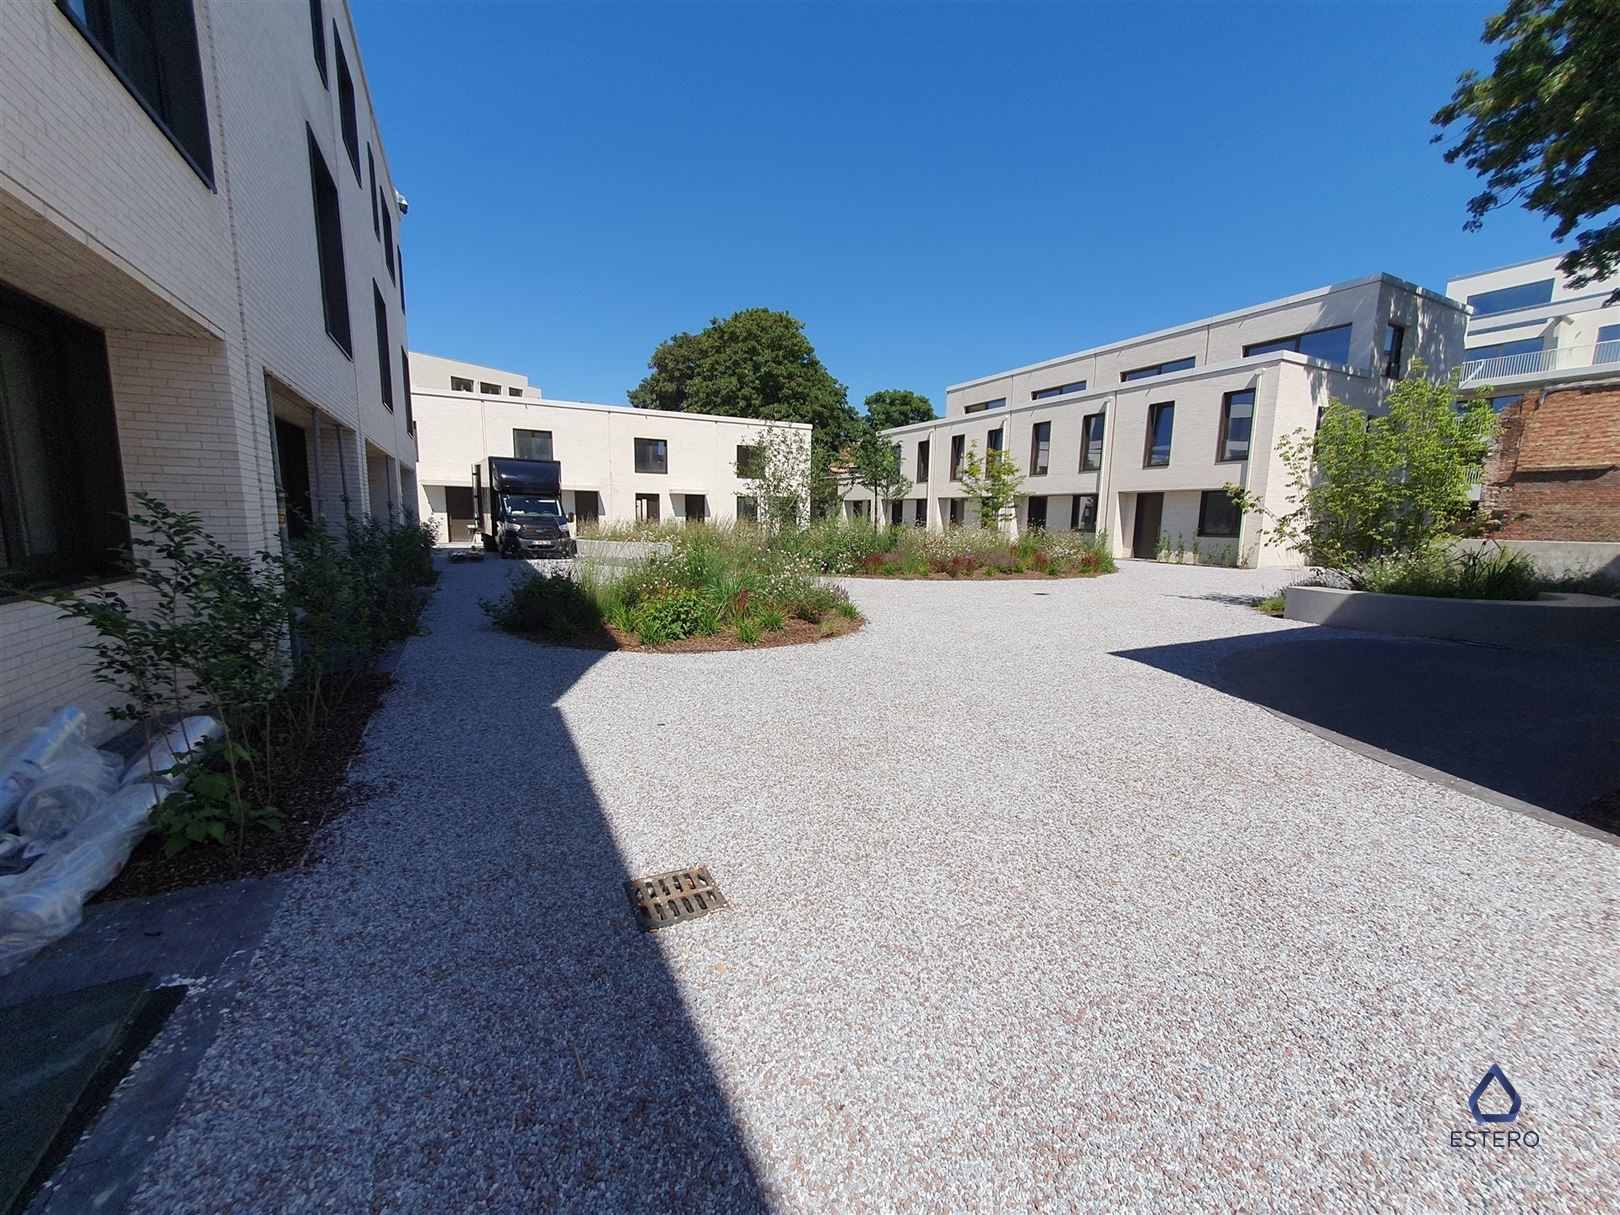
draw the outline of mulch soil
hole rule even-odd
[[[1056,573],[1034,571],[998,572],[992,573],[983,568],[972,572],[959,575],[937,572],[926,574],[889,574],[861,572],[839,575],[843,578],[882,580],[928,580],[951,581],[981,580],[987,581],[1026,580],[1056,580],[1092,578],[1101,576],[1103,571]]]
[[[830,615],[827,619],[833,631],[823,633],[823,626],[794,618],[788,619],[781,630],[762,632],[757,642],[751,645],[740,641],[732,627],[709,636],[693,636],[656,646],[642,646],[635,634],[605,624],[598,629],[565,642],[555,642],[536,636],[528,638],[544,644],[557,644],[583,649],[648,653],[688,653],[748,650],[813,643],[853,633],[865,622]]]
[[[312,854],[311,842],[320,828],[347,810],[367,790],[346,784],[350,760],[358,753],[367,723],[380,706],[393,677],[375,673],[355,680],[343,701],[332,708],[319,745],[310,748],[297,779],[282,788],[277,799],[285,821],[280,832],[252,828],[240,857],[227,847],[196,845],[171,858],[164,858],[161,834],[151,831],[135,849],[125,867],[112,882],[89,901],[96,902],[151,896],[203,885],[271,874],[303,866]]]

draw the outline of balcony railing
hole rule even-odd
[[[1578,370],[1586,368],[1620,364],[1620,340],[1611,340],[1587,345],[1548,348],[1543,350],[1469,361],[1464,364],[1462,385],[1496,384],[1509,379]]]

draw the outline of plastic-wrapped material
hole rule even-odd
[[[88,730],[88,718],[82,710],[70,706],[55,711],[46,721],[36,727],[19,731],[0,745],[0,830],[9,827],[23,798],[38,780],[45,767],[58,757],[65,748],[83,744]]]
[[[141,782],[114,792],[24,873],[0,877],[0,976],[11,971],[42,948],[72,931],[81,922],[84,900],[115,877],[150,824],[150,814],[167,791],[157,782]]]
[[[222,732],[222,724],[215,718],[204,714],[185,718],[171,725],[142,752],[131,760],[123,777],[124,785],[163,777],[184,760],[191,750],[219,736]],[[171,779],[173,785],[179,788],[179,782]]]
[[[28,839],[36,855],[95,813],[102,802],[118,788],[123,766],[117,757],[82,746],[66,748],[58,757],[45,766],[37,780],[18,806],[16,821],[17,833]]]

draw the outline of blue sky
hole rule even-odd
[[[858,402],[878,387],[915,388],[942,406],[946,384],[1379,270],[1442,289],[1447,276],[1551,253],[1550,224],[1516,209],[1495,214],[1480,234],[1461,230],[1475,178],[1431,145],[1428,117],[1448,98],[1459,70],[1490,63],[1478,32],[1500,2],[1045,5],[560,5],[355,1],[363,55],[395,180],[412,205],[404,224],[411,348],[524,372],[550,397],[622,403],[658,340],[747,306],[782,308],[801,318],[822,359]]]

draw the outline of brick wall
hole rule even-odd
[[[1620,541],[1620,385],[1610,383],[1543,390],[1525,395],[1524,401],[1501,412],[1498,441],[1486,468],[1482,507],[1498,526],[1493,534],[1502,539],[1564,541]]]

